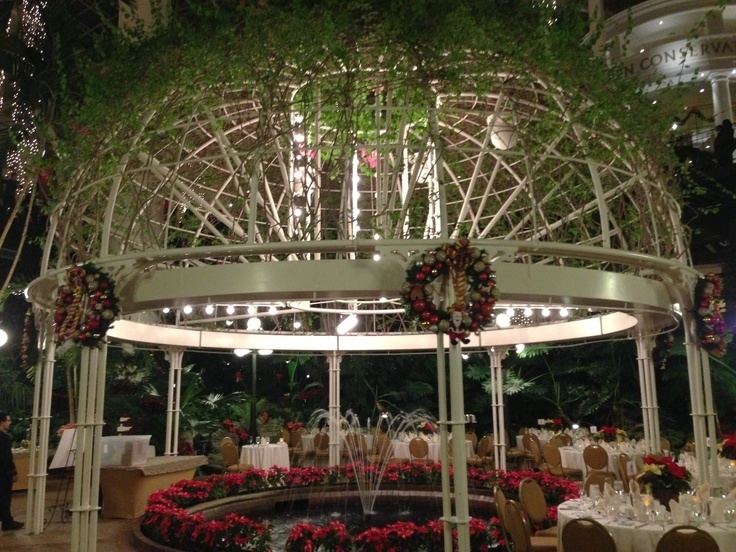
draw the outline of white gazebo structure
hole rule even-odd
[[[41,277],[29,286],[29,296],[44,322],[44,356],[37,369],[29,500],[29,531],[41,532],[54,353],[51,312],[64,267],[82,260],[92,262],[114,279],[122,315],[108,334],[109,339],[155,345],[170,351],[173,383],[183,349],[262,349],[323,352],[329,361],[330,416],[340,416],[340,355],[345,352],[437,350],[439,410],[443,433],[464,434],[460,350],[407,317],[399,298],[408,262],[421,262],[422,253],[463,236],[492,259],[500,292],[495,323],[480,330],[463,349],[488,351],[494,386],[492,397],[497,466],[505,463],[501,357],[503,348],[517,344],[582,340],[615,334],[629,335],[638,345],[645,437],[651,450],[659,449],[657,403],[651,356],[653,336],[680,323],[685,326],[693,421],[700,481],[717,477],[715,451],[706,446],[706,438],[716,439],[708,359],[699,347],[691,308],[696,272],[690,267],[676,202],[636,145],[622,139],[614,120],[590,129],[576,119],[587,106],[573,106],[551,78],[500,71],[467,74],[452,86],[420,78],[414,66],[394,64],[369,52],[353,52],[351,67],[331,59],[309,73],[283,73],[277,84],[243,80],[212,89],[173,90],[140,110],[135,125],[111,132],[124,145],[112,160],[104,153],[78,168],[52,212]],[[98,390],[78,421],[92,476],[82,482],[74,503],[74,551],[95,549],[98,456],[105,346],[83,366],[85,390]],[[459,528],[461,550],[469,550],[464,448],[455,446],[455,509],[444,518]],[[176,453],[177,395],[169,393],[167,453]],[[338,463],[338,423],[330,424],[331,463]],[[445,406],[446,380],[452,400]],[[449,478],[442,482],[449,503]]]

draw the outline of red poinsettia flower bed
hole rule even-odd
[[[349,533],[347,528],[342,522],[334,521],[323,528],[309,524],[298,524],[292,528],[286,547],[286,552],[298,552],[324,550],[339,552],[386,552],[415,551],[442,552],[444,548],[444,532],[443,523],[439,520],[432,520],[422,525],[411,522],[396,522],[383,527],[372,527],[353,536]],[[483,552],[502,547],[502,539],[497,517],[486,521],[476,518],[471,518],[469,524],[471,547],[472,551]],[[457,542],[457,533],[453,530],[453,541]]]
[[[226,550],[271,551],[269,526],[241,515],[232,514],[218,520],[206,520],[202,515],[188,512],[186,508],[201,503],[235,495],[270,490],[322,485],[348,484],[355,480],[355,465],[344,465],[333,468],[251,469],[244,472],[215,475],[199,480],[184,480],[152,494],[142,522],[142,531],[155,541],[182,549],[203,552]],[[300,523],[291,530],[289,550],[315,550],[321,545],[326,550],[342,551],[442,550],[442,524],[438,520],[421,525],[403,522],[367,530],[351,536],[339,521],[320,527]],[[468,467],[468,483],[471,488],[491,489],[498,485],[510,499],[518,497],[519,483],[526,477],[533,477],[543,489],[550,505],[550,518],[556,517],[556,504],[579,496],[577,484],[545,473],[527,471],[505,472]],[[439,464],[404,463],[387,466],[383,480],[384,487],[409,485],[439,485],[442,470]],[[472,550],[485,550],[498,545],[500,538],[495,520],[474,519],[471,523]],[[372,465],[357,465],[358,470],[376,470]]]

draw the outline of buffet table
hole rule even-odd
[[[247,445],[241,447],[240,464],[250,464],[257,468],[266,469],[274,466],[286,468],[290,468],[288,448],[287,444],[283,442],[273,444]]]
[[[599,514],[588,507],[585,499],[566,501],[558,506],[558,533],[560,540],[558,547],[559,552],[576,552],[571,550],[566,551],[562,548],[561,537],[564,525],[572,519],[591,518],[602,524],[612,536],[616,544],[617,552],[655,552],[657,544],[664,533],[677,525],[670,521],[653,523],[641,522],[621,517],[612,518]],[[720,552],[736,552],[736,521],[727,523],[701,523],[699,528],[709,533],[715,539],[719,546]]]
[[[28,480],[29,460],[30,458],[28,449],[15,450],[12,454],[17,473],[17,479],[13,484],[12,491],[25,490],[28,488]]]
[[[169,486],[183,479],[192,479],[196,468],[207,463],[207,456],[166,456],[149,458],[141,466],[112,466],[102,467],[100,471],[100,482],[103,496],[102,515],[106,518],[115,518],[132,519],[142,516],[145,510],[149,495],[155,491]]]

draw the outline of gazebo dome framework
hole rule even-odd
[[[330,351],[330,379],[339,387],[339,351],[442,349],[442,344],[386,305],[398,297],[406,266],[425,251],[461,237],[484,249],[494,261],[503,307],[559,305],[594,309],[597,314],[568,322],[510,329],[484,328],[470,345],[476,347],[581,338],[625,331],[637,337],[642,377],[650,369],[651,335],[672,323],[675,302],[683,307],[694,390],[692,398],[701,475],[706,475],[705,435],[707,358],[698,357],[688,313],[695,273],[690,267],[677,204],[645,155],[613,119],[601,118],[594,103],[557,85],[554,77],[479,46],[447,50],[428,61],[408,42],[361,41],[360,45],[315,38],[307,24],[300,36],[270,34],[265,43],[222,49],[222,42],[199,44],[199,64],[186,64],[185,49],[169,51],[182,66],[122,102],[106,101],[74,141],[77,162],[55,199],[41,277],[29,287],[29,297],[39,307],[49,309],[65,266],[91,260],[114,278],[124,318],[111,330],[110,337],[158,344],[175,350],[184,347]],[[274,306],[262,333],[223,324],[244,314],[223,312],[229,305]],[[366,311],[371,322],[342,337],[335,330],[337,313]],[[218,305],[212,316],[198,309],[172,326],[159,313],[163,307]],[[42,455],[49,421],[38,415],[32,437]],[[294,328],[294,311],[312,312],[319,306],[334,312],[310,316],[306,327]],[[656,400],[642,394],[654,441]],[[44,380],[52,373],[53,345],[47,341]],[[339,392],[330,399],[331,416],[339,409]],[[340,450],[337,434],[331,437],[331,457]],[[491,355],[498,378],[501,356]],[[100,376],[93,354],[89,370]]]

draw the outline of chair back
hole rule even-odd
[[[672,450],[670,441],[666,438],[664,437],[660,437],[660,451],[665,452],[663,451],[668,451],[668,452]]]
[[[361,434],[351,431],[346,434],[344,438],[347,454],[349,450],[360,459],[363,459],[367,453],[367,447],[365,437]]]
[[[685,525],[681,525],[671,529],[664,534],[657,545],[656,552],[719,552],[719,546],[713,537],[708,533],[693,526]]]
[[[519,497],[521,505],[528,516],[529,520],[533,523],[542,523],[547,517],[547,505],[544,493],[538,483],[533,478],[525,478],[520,482],[519,493]]]
[[[324,451],[328,450],[329,444],[329,435],[326,433],[318,433],[314,439],[314,446],[316,451]]]
[[[533,463],[538,466],[542,461],[542,455],[540,442],[537,436],[531,433],[527,433],[523,435],[522,440],[525,452],[530,455]]]
[[[564,472],[562,468],[561,455],[558,447],[551,443],[544,444],[543,451],[543,457],[545,462],[548,466],[548,471],[554,475],[563,476]]]
[[[427,441],[418,437],[414,437],[409,443],[409,447],[410,457],[413,459],[423,459],[427,458],[429,449]]]
[[[571,435],[564,433],[563,433],[559,435],[559,436],[563,443],[563,446],[572,446],[573,444],[573,440]]]
[[[589,496],[591,486],[596,486],[599,488],[599,492],[602,496],[604,490],[604,486],[607,481],[613,487],[613,478],[601,472],[591,471],[585,479],[583,485],[584,493]]]
[[[529,524],[525,514],[518,502],[511,500],[507,500],[505,506],[505,511],[504,519],[507,535],[513,543],[513,552],[531,552],[531,537]]]
[[[606,451],[601,445],[591,444],[586,447],[583,452],[583,459],[586,466],[591,470],[607,471],[608,467],[608,455]]]
[[[465,433],[465,437],[466,441],[469,440],[472,442],[473,451],[477,451],[478,441],[477,435],[474,431],[470,431]]]
[[[561,537],[562,546],[563,550],[578,552],[616,552],[616,544],[612,537],[605,527],[595,520],[586,518],[572,520],[565,524]]]
[[[391,444],[390,440],[386,434],[379,434],[374,438],[374,442],[373,447],[375,454],[381,457],[387,456],[391,454]]]
[[[302,447],[302,435],[306,432],[306,428],[301,428],[290,432],[289,447],[294,449]]]
[[[239,456],[237,448],[233,442],[229,437],[226,437],[221,440],[220,447],[224,466],[226,467],[239,464]]]
[[[629,492],[629,482],[631,478],[628,472],[628,465],[631,460],[631,458],[628,454],[624,453],[620,453],[617,459],[618,474],[620,478],[623,483],[623,487],[625,492]]]
[[[287,444],[287,447],[292,447],[291,442],[291,437],[290,432],[287,428],[283,428],[280,430],[280,434],[279,436],[281,440]]]
[[[551,444],[555,446],[556,447],[565,446],[564,443],[564,439],[563,441],[562,435],[556,435],[551,438],[547,444]]]
[[[491,456],[493,449],[493,437],[489,435],[485,435],[479,440],[477,450],[477,454],[480,458]]]
[[[496,512],[501,528],[504,541],[508,541],[507,534],[506,535],[505,516],[506,500],[505,495],[499,487],[495,487],[494,492],[494,497]]]

